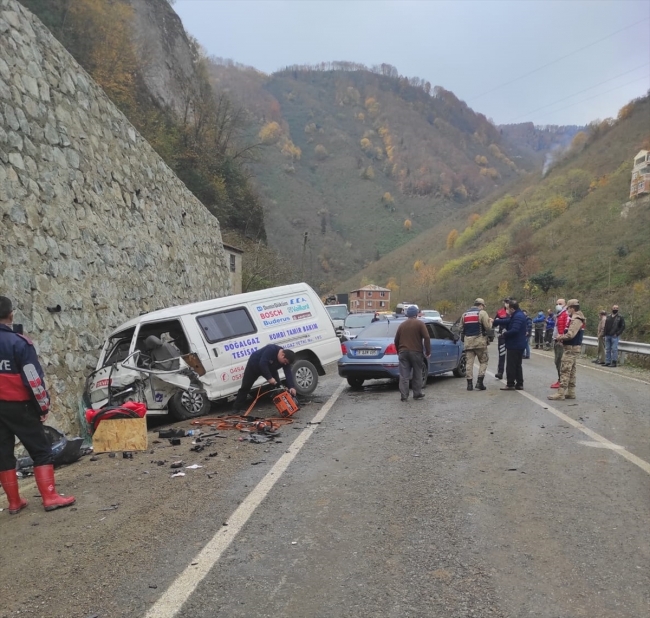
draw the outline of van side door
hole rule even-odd
[[[207,348],[210,360],[211,368],[206,367],[206,374],[202,380],[206,384],[209,398],[213,399],[235,393],[239,388],[248,358],[251,354],[259,349],[262,345],[258,329],[245,305],[210,311],[196,316],[196,323]]]

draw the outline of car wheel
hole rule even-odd
[[[355,388],[360,388],[363,386],[364,380],[363,378],[351,377],[347,377],[347,381],[350,387]]]
[[[453,371],[453,376],[460,378],[464,378],[466,375],[466,366],[467,360],[465,354],[462,354],[458,366]]]
[[[170,415],[177,421],[181,421],[205,415],[210,411],[211,403],[204,392],[196,390],[189,390],[187,391],[180,391],[174,394],[171,398],[168,406]]]
[[[296,386],[296,390],[299,395],[306,396],[312,394],[316,388],[318,383],[318,373],[314,365],[310,362],[306,360],[297,360],[292,367],[292,372]]]
[[[429,367],[428,360],[425,356],[422,369],[422,380],[421,378],[422,389],[426,388],[429,375]]]

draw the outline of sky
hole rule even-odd
[[[314,64],[324,61],[345,60],[370,65],[392,63],[402,75],[420,77],[448,90],[499,125],[529,121],[539,124],[580,125],[617,115],[619,109],[632,99],[646,94],[650,88],[650,0],[216,0],[177,0],[173,5],[188,32],[195,37],[210,55],[225,58],[271,73],[291,64]]]

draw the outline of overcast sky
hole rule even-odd
[[[454,92],[457,96],[498,124],[529,121],[539,124],[579,124],[614,116],[628,100],[645,94],[650,88],[650,0],[335,0],[178,0],[174,6],[189,33],[196,37],[209,54],[231,59],[269,73],[288,65],[344,59],[369,65],[385,62],[396,66],[401,75],[420,77]]]

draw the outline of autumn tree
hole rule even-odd
[[[424,262],[423,261],[418,259],[418,260],[415,261],[413,265],[413,270],[417,272],[424,266]]]
[[[390,192],[385,192],[382,197],[382,203],[387,206],[390,206],[394,204],[394,199],[391,194]]]
[[[328,152],[324,146],[319,144],[315,146],[314,151],[316,158],[321,161],[325,160],[328,156]]]
[[[410,232],[412,228],[412,223],[410,219],[406,219],[403,225],[407,232]]]
[[[436,268],[432,265],[424,265],[417,271],[416,282],[418,286],[421,294],[425,299],[427,306],[430,306],[433,300],[433,292],[436,279]]]
[[[282,131],[280,126],[278,122],[272,121],[264,125],[259,132],[258,136],[263,144],[272,144],[278,141],[280,137]]]
[[[476,213],[472,214],[468,217],[468,225],[471,226],[475,224],[480,218],[480,217],[481,216]]]
[[[447,237],[446,243],[447,249],[452,249],[454,246],[459,234],[457,229],[452,229],[449,233]]]

